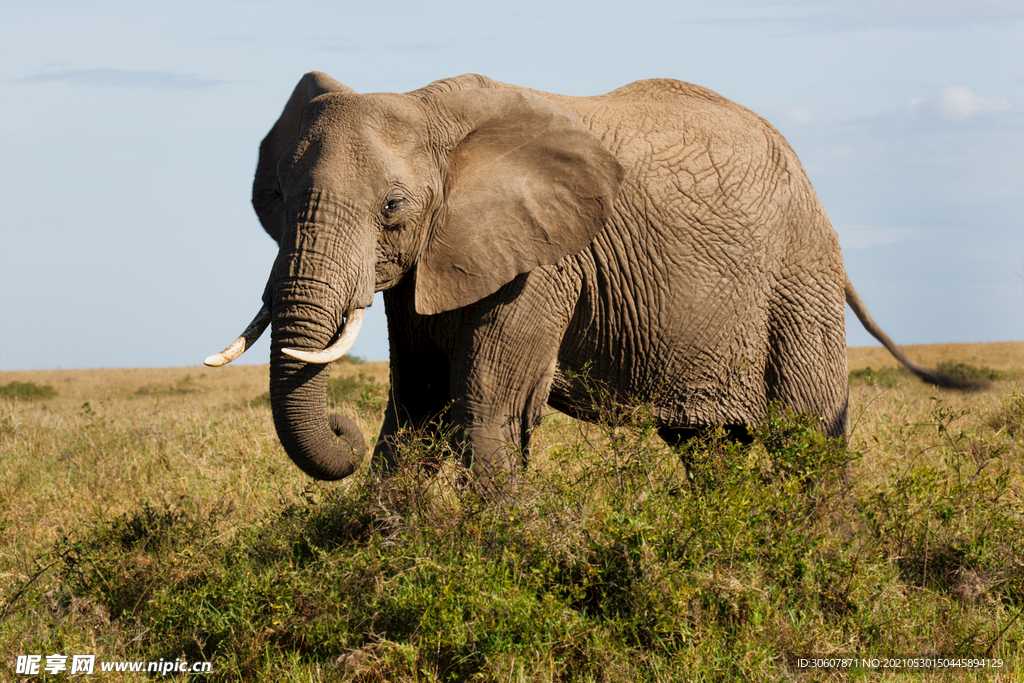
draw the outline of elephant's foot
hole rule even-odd
[[[475,426],[463,429],[460,447],[464,449],[464,465],[474,474],[474,485],[484,495],[488,497],[500,496],[516,484],[518,472],[525,464],[525,454],[528,444],[517,443],[518,430],[481,426]]]

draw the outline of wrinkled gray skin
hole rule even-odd
[[[272,311],[271,396],[275,423],[284,448],[301,468],[316,478],[337,479],[352,473],[362,456],[363,437],[349,419],[325,413],[326,366],[292,360],[281,349],[323,350],[337,335],[348,311],[371,305],[374,292],[383,290],[390,337],[391,390],[386,417],[374,451],[374,464],[384,470],[395,463],[394,435],[405,427],[431,428],[438,418],[455,429],[476,475],[485,482],[515,469],[547,404],[583,419],[595,419],[593,388],[604,387],[619,401],[650,401],[663,438],[672,442],[719,424],[736,431],[764,419],[769,401],[820,414],[824,433],[840,437],[846,431],[848,395],[844,317],[847,300],[870,331],[882,337],[847,280],[837,237],[797,157],[779,132],[759,116],[701,87],[668,79],[636,82],[600,97],[569,97],[529,90],[470,75],[440,81],[408,94],[357,94],[322,73],[304,75],[261,148],[252,199],[263,226],[281,245],[263,299]],[[929,381],[942,380],[910,364]]]

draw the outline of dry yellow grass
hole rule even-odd
[[[956,433],[965,432],[969,438],[984,427],[991,416],[999,412],[1010,393],[1021,386],[1020,378],[993,382],[991,389],[973,393],[940,390],[910,377],[891,388],[852,382],[850,390],[850,440],[864,455],[860,466],[878,478],[910,462],[933,443],[938,429],[937,413],[962,416],[950,421],[950,430]],[[942,362],[964,363],[1010,373],[1020,373],[1024,368],[1024,342],[997,342],[980,344],[945,344],[902,347],[912,359],[932,368]],[[849,369],[898,367],[896,360],[882,347],[858,347],[848,349]],[[1003,435],[1007,450],[1006,457],[1019,468],[1024,451],[1015,439]]]
[[[268,365],[231,365],[215,369],[202,366],[178,368],[0,371],[0,385],[18,381],[54,386],[59,395],[45,403],[47,409],[58,412],[79,406],[86,400],[106,404],[123,403],[149,409],[169,402],[170,397],[176,397],[172,403],[211,406],[252,399],[267,391],[269,372]],[[913,345],[902,347],[911,358],[931,368],[941,362],[961,362],[1002,371],[1024,371],[1024,342],[994,342],[979,344],[949,344]],[[868,367],[879,369],[899,366],[898,362],[881,346],[848,348],[848,366],[851,371]],[[359,364],[339,363],[332,367],[332,377],[364,374],[378,383],[388,380],[387,362],[367,362]]]
[[[911,359],[926,366],[933,367],[942,362],[966,363],[977,366],[986,366],[994,370],[1007,371],[1024,371],[1024,342],[991,342],[972,344],[947,344],[909,345],[901,347]],[[867,367],[879,368],[900,366],[898,362],[883,346],[848,347],[848,366],[851,371]]]
[[[119,403],[149,409],[161,404],[167,405],[170,397],[175,397],[171,403],[212,406],[252,399],[268,390],[269,366],[233,364],[219,369],[202,366],[175,368],[54,370],[0,371],[0,385],[17,381],[53,386],[59,395],[45,403],[50,409],[56,411],[79,407],[85,401],[113,404]],[[378,382],[387,382],[389,365],[385,362],[337,363],[331,369],[332,377],[364,374]]]
[[[47,400],[0,400],[0,418],[3,434],[0,443],[0,567],[14,547],[35,551],[52,543],[63,533],[99,516],[114,515],[143,503],[179,505],[201,509],[240,498],[248,507],[239,513],[242,518],[258,518],[264,511],[299,496],[304,488],[314,484],[291,463],[279,445],[269,410],[247,404],[268,391],[269,369],[268,365],[234,365],[222,368],[95,369],[0,372],[0,386],[19,381],[52,386],[59,394]],[[387,363],[338,363],[330,369],[333,377],[363,374],[377,382],[388,380]],[[380,428],[374,417],[350,412],[370,439]]]

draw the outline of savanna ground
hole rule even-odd
[[[152,674],[100,673],[100,661],[209,660],[208,680],[299,681],[535,681],[1024,680],[1024,343],[907,347],[923,363],[989,379],[992,388],[972,394],[936,390],[911,378],[881,348],[851,348],[851,434],[848,447],[818,437],[811,418],[777,413],[757,429],[753,448],[713,439],[688,447],[690,470],[655,435],[640,405],[625,410],[611,427],[588,425],[552,414],[538,433],[530,468],[507,499],[480,499],[466,482],[445,445],[408,439],[406,468],[382,481],[364,469],[341,484],[312,482],[292,464],[277,443],[266,398],[267,367],[0,372],[0,678],[15,678],[16,655],[96,654],[96,673],[82,680],[151,680]],[[333,366],[330,401],[372,437],[379,429],[386,394],[387,364],[346,362]],[[1001,670],[955,667],[918,673],[889,669],[801,670],[797,660],[811,656],[934,657],[1002,660]]]

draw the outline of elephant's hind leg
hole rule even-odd
[[[845,302],[843,289],[826,276],[815,281],[805,271],[803,281],[790,283],[788,290],[790,298],[776,307],[771,325],[771,334],[768,361],[765,372],[766,397],[769,402],[776,402],[800,412],[812,413],[821,417],[821,431],[831,437],[845,436],[848,420],[848,386],[845,329]],[[802,294],[804,298],[796,298],[796,293]]]
[[[806,356],[797,356],[783,352],[770,359],[766,374],[768,386],[767,399],[802,413],[813,413],[821,418],[821,431],[829,437],[844,437],[848,426],[848,380],[846,374],[845,345],[842,358],[837,358],[835,352],[808,363],[802,359]]]

